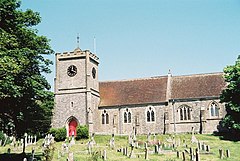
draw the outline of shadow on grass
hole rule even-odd
[[[240,134],[238,133],[227,131],[229,132],[214,132],[213,135],[216,136],[220,136],[218,137],[222,140],[234,141],[235,142],[240,141]]]
[[[13,154],[9,154],[3,153],[5,154],[0,154],[0,161],[23,161],[24,158],[27,158],[27,160],[30,160],[31,156],[31,153],[26,153],[28,154],[23,153],[19,154],[11,153]],[[37,159],[34,161],[42,161],[41,157],[43,156],[41,155],[36,155],[33,157]]]

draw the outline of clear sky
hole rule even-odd
[[[22,10],[29,8],[40,13],[43,21],[36,27],[39,31],[39,35],[46,35],[51,41],[50,43],[55,52],[73,51],[77,46],[77,32],[80,36],[80,48],[83,50],[88,49],[93,51],[93,38],[96,37],[96,51],[100,60],[99,75],[100,81],[130,79],[166,75],[170,68],[173,75],[183,75],[203,73],[222,72],[225,66],[233,64],[240,52],[240,0],[151,0],[22,0]],[[52,66],[53,73],[46,77],[52,85],[55,73],[55,66]],[[54,62],[54,54],[50,57]]]

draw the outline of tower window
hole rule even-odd
[[[96,77],[96,70],[93,66],[92,71],[92,76],[94,80]]]

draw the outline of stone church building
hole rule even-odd
[[[226,113],[224,104],[219,102],[219,97],[221,92],[225,85],[222,73],[201,74],[181,76],[172,76],[170,72],[164,76],[145,78],[126,80],[98,82],[98,72],[99,58],[88,50],[82,51],[79,47],[72,52],[58,53],[56,55],[55,101],[55,105],[52,126],[58,128],[67,127],[67,136],[76,135],[76,129],[77,125],[88,125],[90,133],[107,134],[129,134],[134,130],[137,134],[158,133],[183,133],[190,132],[193,126],[196,132],[203,133],[211,133],[218,130],[219,123]]]

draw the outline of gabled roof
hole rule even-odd
[[[140,104],[163,103],[167,101],[167,85],[168,79],[171,79],[170,84],[170,88],[168,89],[170,93],[170,99],[185,99],[198,98],[215,97],[219,97],[222,90],[225,86],[224,78],[223,77],[223,73],[212,73],[210,74],[204,74],[181,76],[176,76],[170,77],[166,76],[143,79],[127,80],[120,81],[100,82],[100,107],[112,106],[135,105]]]
[[[172,77],[171,88],[171,98],[174,99],[180,99],[195,98],[214,97],[218,97],[225,86],[224,78],[223,77],[223,73],[212,73],[210,74],[202,74],[194,75],[182,76],[178,76]]]
[[[129,105],[138,104],[153,103],[157,103],[166,101],[167,76],[163,76],[165,77],[160,77],[144,79],[126,80],[120,81],[104,82],[100,82],[100,106],[108,106]]]

